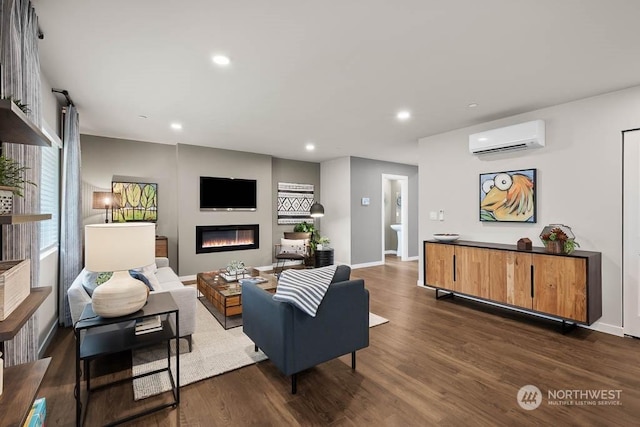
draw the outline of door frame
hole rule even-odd
[[[406,262],[409,258],[408,255],[408,214],[409,208],[408,185],[408,176],[382,173],[381,176],[381,233],[381,259],[384,264],[385,260],[385,235],[386,231],[385,224],[385,207],[384,203],[385,183],[386,180],[395,180],[400,182],[401,188],[401,204],[402,244],[402,253],[401,260]]]
[[[626,191],[625,178],[626,173],[625,168],[625,138],[627,133],[636,132],[640,132],[640,128],[635,128],[622,131],[622,157],[621,161],[622,165],[621,171],[622,189],[622,203],[623,207],[622,212],[622,236],[621,240],[622,258],[621,262],[622,268],[621,274],[622,278],[622,327],[624,335],[638,336],[637,332],[632,333],[630,323],[632,314],[630,309],[627,309],[627,302],[625,297],[629,298],[635,293],[628,288],[633,285],[627,281],[625,272],[627,267],[626,262],[627,255],[625,249],[626,245],[625,236],[625,195]],[[635,291],[640,293],[640,283],[635,283],[636,288]],[[640,201],[640,193],[638,197]]]

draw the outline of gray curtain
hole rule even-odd
[[[2,0],[0,14],[0,44],[1,48],[0,61],[2,69],[0,91],[3,97],[12,96],[27,104],[30,111],[27,116],[39,127],[41,123],[41,102],[40,69],[38,50],[38,23],[36,13],[28,0]],[[2,226],[2,260],[31,259],[31,287],[38,287],[40,254],[39,245],[39,223]],[[5,342],[5,365],[9,366],[36,360],[38,355],[38,339],[37,320],[34,315],[25,325],[12,341]],[[38,184],[40,179],[41,152],[39,147],[16,144],[2,143],[2,154],[15,160],[27,167],[26,179]],[[24,198],[14,197],[14,213],[29,213],[40,212],[39,187],[25,186]]]
[[[59,321],[67,327],[72,324],[67,292],[74,279],[80,272],[82,268],[81,184],[80,173],[81,154],[80,149],[79,118],[76,108],[71,104],[66,109],[64,121],[63,138],[63,172],[61,216],[60,261],[60,305]]]

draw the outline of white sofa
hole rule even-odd
[[[169,265],[168,258],[156,258],[157,271],[155,273],[157,281],[152,292],[170,292],[179,309],[179,319],[180,327],[179,336],[188,340],[190,352],[192,348],[191,335],[195,332],[196,322],[196,312],[197,292],[195,288],[190,286],[185,286]],[[86,304],[91,302],[91,298],[83,286],[83,279],[88,273],[84,268],[73,282],[69,289],[67,294],[70,306],[71,316],[74,323],[78,320]]]

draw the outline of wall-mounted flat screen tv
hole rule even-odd
[[[232,178],[214,177],[200,177],[200,209],[207,210],[256,210],[257,190],[257,184],[256,180]]]

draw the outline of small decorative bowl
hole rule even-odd
[[[439,234],[433,234],[433,236],[436,240],[446,242],[451,242],[456,240],[459,239],[459,234],[441,233],[437,233]]]

